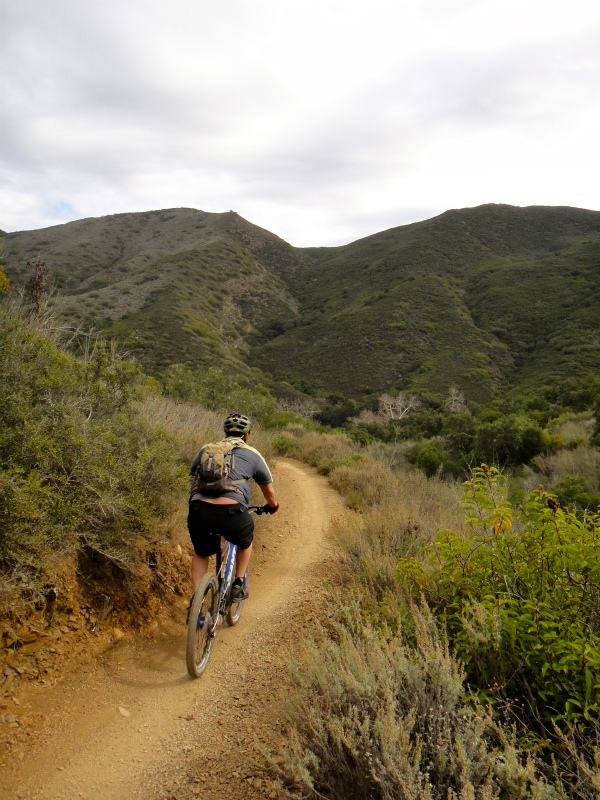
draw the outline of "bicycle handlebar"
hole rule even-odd
[[[279,505],[272,507],[267,504],[256,506],[249,506],[248,509],[250,511],[254,511],[257,515],[261,515],[266,513],[269,514],[273,514],[279,509]]]

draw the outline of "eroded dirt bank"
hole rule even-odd
[[[110,650],[63,677],[55,686],[33,685],[12,704],[28,734],[12,741],[0,756],[0,797],[39,800],[138,800],[206,798],[278,797],[274,787],[258,766],[248,766],[257,741],[275,732],[273,708],[286,689],[288,654],[304,635],[314,613],[322,578],[326,577],[337,560],[323,533],[334,517],[344,512],[340,498],[319,475],[298,463],[283,459],[276,464],[275,479],[281,510],[275,517],[259,518],[249,586],[252,593],[237,627],[221,629],[206,673],[200,680],[190,681],[185,670],[185,600],[181,600],[173,615],[160,617],[154,629],[143,634],[126,636]]]

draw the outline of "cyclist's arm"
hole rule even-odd
[[[260,488],[266,501],[269,506],[274,507],[278,506],[275,495],[275,494],[272,482],[267,484],[260,485]]]

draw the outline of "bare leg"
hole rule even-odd
[[[192,574],[192,590],[195,592],[202,578],[208,570],[209,562],[209,557],[202,557],[194,553],[192,557],[192,564],[191,568]]]
[[[246,571],[250,558],[252,550],[252,543],[248,548],[244,550],[239,548],[237,549],[236,558],[236,577],[242,579]]]

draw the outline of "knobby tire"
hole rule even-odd
[[[192,679],[200,677],[206,669],[215,637],[211,632],[217,617],[219,600],[219,589],[216,574],[207,574],[202,579],[194,595],[191,606],[188,625],[186,655],[186,662],[188,673]]]

